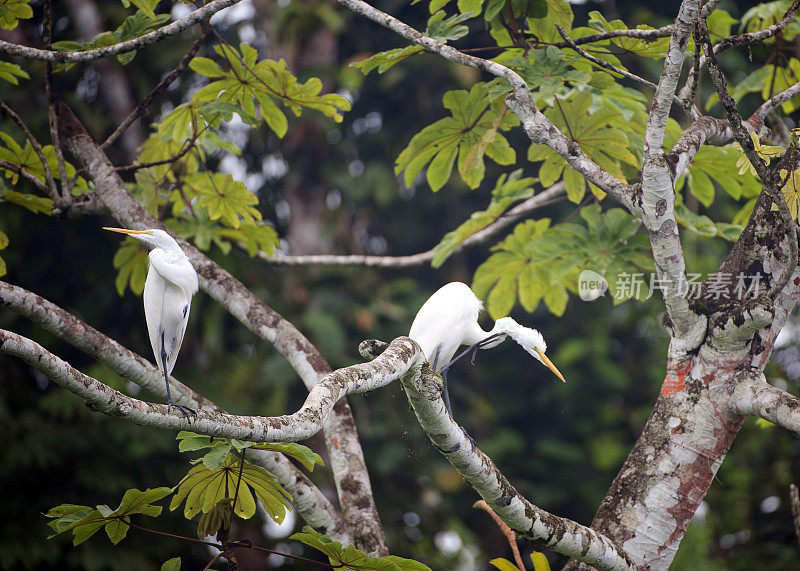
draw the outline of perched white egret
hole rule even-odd
[[[145,283],[143,297],[146,321],[151,344],[156,359],[157,365],[165,380],[169,407],[177,407],[184,415],[195,414],[193,410],[183,405],[174,404],[171,397],[168,377],[174,367],[182,342],[189,316],[192,296],[199,290],[198,277],[187,257],[178,244],[169,234],[160,229],[134,230],[107,227],[103,229],[129,235],[142,242],[150,248],[148,273]]]
[[[443,396],[449,412],[450,406],[446,378],[446,370],[456,360],[465,354],[478,348],[487,349],[502,343],[509,336],[564,381],[563,376],[545,354],[546,344],[541,334],[537,330],[522,326],[510,317],[500,318],[495,324],[492,330],[488,332],[484,331],[478,323],[478,315],[484,305],[466,284],[459,282],[451,282],[438,289],[422,306],[415,317],[408,336],[418,343],[429,360],[434,371],[442,373],[444,384]],[[453,358],[458,348],[464,344],[470,347],[454,360]]]

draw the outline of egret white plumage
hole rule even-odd
[[[510,317],[498,319],[491,331],[484,331],[478,323],[478,316],[484,305],[466,284],[459,282],[452,282],[438,289],[422,306],[415,317],[408,336],[418,343],[429,360],[434,371],[442,373],[444,385],[443,397],[449,412],[450,408],[446,377],[446,370],[454,361],[453,357],[460,346],[466,345],[470,348],[461,354],[457,359],[472,350],[491,348],[503,342],[507,336],[512,338],[529,353],[546,366],[564,382],[564,377],[545,354],[546,344],[541,334],[537,330],[522,326]]]
[[[198,291],[199,284],[197,275],[186,255],[175,240],[167,233],[161,229],[135,230],[107,227],[103,229],[128,235],[140,241],[150,248],[149,257],[149,267],[145,283],[143,297],[146,321],[151,344],[158,367],[165,380],[169,407],[176,407],[188,418],[188,414],[197,414],[191,408],[173,403],[168,378],[174,367],[181,346],[189,316],[192,296]]]

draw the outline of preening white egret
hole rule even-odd
[[[478,316],[484,305],[466,284],[459,282],[451,282],[438,289],[422,306],[415,317],[408,336],[418,343],[429,360],[434,371],[442,373],[444,385],[443,397],[449,412],[450,408],[446,377],[446,370],[454,361],[453,357],[460,346],[465,345],[470,347],[454,360],[478,348],[487,349],[502,343],[509,336],[564,381],[563,376],[545,354],[546,344],[542,336],[537,330],[522,326],[510,317],[500,318],[490,332],[485,332],[478,323]]]
[[[150,229],[141,231],[107,227],[103,229],[129,235],[142,242],[150,248],[149,257],[149,267],[145,283],[143,297],[146,321],[151,344],[156,359],[157,365],[165,380],[169,407],[176,406],[184,415],[195,414],[193,410],[183,405],[174,404],[171,397],[168,377],[174,367],[182,342],[189,316],[192,296],[198,291],[199,284],[196,272],[177,242],[165,231],[158,229]]]

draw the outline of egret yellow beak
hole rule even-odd
[[[128,229],[109,227],[103,227],[103,229],[119,233],[127,234],[132,235],[151,234],[151,232],[149,231],[132,230]]]
[[[545,364],[556,376],[560,378],[562,382],[566,382],[563,376],[558,370],[548,357],[542,351],[537,348],[535,349],[541,360],[543,364]]]

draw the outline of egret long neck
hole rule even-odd
[[[480,348],[485,349],[495,347],[504,341],[506,332],[504,327],[498,321],[490,331],[483,330],[477,322],[473,322],[463,340],[463,344],[471,346],[481,342],[499,333],[497,338],[487,343],[480,346]]]

